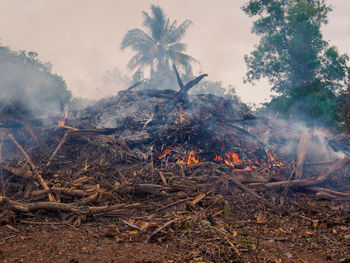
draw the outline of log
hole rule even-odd
[[[6,171],[11,173],[16,176],[25,178],[31,180],[35,179],[33,175],[29,170],[25,170],[20,168],[11,167],[6,165],[2,165],[2,169]]]
[[[335,172],[341,169],[350,162],[350,156],[347,156],[343,158],[344,159],[340,161],[334,165],[329,169],[327,173],[318,177],[317,176],[317,180],[320,184],[321,183],[327,180],[329,176],[333,174]]]
[[[297,179],[301,179],[302,177],[303,171],[303,167],[307,150],[310,138],[311,138],[311,135],[308,130],[301,135],[299,143],[297,150],[297,160],[296,165],[295,178]]]
[[[32,211],[45,210],[61,211],[65,212],[69,212],[80,215],[91,215],[113,211],[120,209],[131,208],[136,207],[141,205],[138,203],[131,204],[129,205],[125,204],[121,204],[110,206],[99,206],[95,207],[91,206],[76,206],[75,204],[71,204],[52,202],[38,202],[26,203],[12,200],[4,197],[0,195],[0,205],[5,205],[9,208],[23,213],[27,213]]]
[[[320,184],[324,182],[335,172],[340,170],[341,169],[350,162],[350,157],[345,157],[345,158],[334,165],[328,170],[328,172],[315,178],[309,178],[301,180],[283,181],[266,183],[264,184],[256,183],[258,184],[250,184],[255,186],[262,185],[267,188],[269,189],[276,188],[282,188],[289,184],[289,187],[294,188],[298,188],[314,186]]]
[[[325,188],[317,187],[310,187],[307,189],[315,192],[323,192],[333,195],[342,197],[346,198],[350,198],[350,193],[342,192],[340,192],[333,190]]]

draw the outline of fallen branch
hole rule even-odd
[[[34,173],[35,178],[37,179],[44,189],[48,191],[48,197],[51,202],[56,202],[55,198],[54,197],[50,191],[50,189],[47,184],[42,177],[36,170],[36,168],[34,164],[29,156],[22,147],[17,141],[11,133],[9,133],[8,136],[11,140],[25,157],[27,161],[31,167]]]
[[[350,197],[350,193],[339,192],[337,191],[325,188],[317,187],[310,187],[307,189],[315,192],[325,192],[329,194],[343,197],[348,197],[348,198]]]
[[[18,142],[15,138],[10,132],[8,135],[8,136],[10,139],[15,145],[18,149],[24,156],[28,163],[32,169],[33,170],[35,170],[35,166],[28,154],[27,154],[23,148]]]
[[[154,235],[158,233],[166,228],[172,224],[180,219],[181,218],[176,218],[174,219],[169,221],[165,223],[165,224],[158,228],[148,236],[144,243],[148,243]]]
[[[11,167],[6,165],[2,165],[2,169],[6,171],[11,173],[16,176],[21,177],[32,180],[35,179],[35,178],[32,173],[28,170],[26,170],[19,168]]]
[[[60,187],[52,187],[50,190],[53,192],[61,192],[66,194],[79,196],[83,197],[85,196],[89,196],[93,193],[90,192],[78,189],[72,189]],[[39,191],[34,191],[30,194],[34,195],[38,195],[42,194],[47,193],[47,190],[37,190]]]
[[[182,199],[167,205],[161,207],[156,210],[155,212],[158,212],[165,209],[178,204],[191,200],[193,200],[193,198],[192,197],[188,198]]]
[[[180,90],[172,101],[170,105],[165,112],[166,114],[170,112],[174,109],[177,104],[177,103],[186,101],[187,96],[187,92],[193,87],[199,83],[204,77],[208,76],[208,74],[202,74],[194,79],[190,81],[185,85],[184,85],[182,81],[175,65],[174,63],[173,68],[176,75],[177,80],[180,87]]]
[[[69,130],[65,132],[60,142],[53,153],[52,154],[49,159],[46,165],[47,168],[51,163],[53,159],[57,154],[58,152],[66,141],[70,132],[70,130]]]
[[[229,181],[236,185],[237,186],[242,190],[246,192],[259,201],[266,205],[270,207],[274,207],[274,205],[264,198],[260,196],[252,190],[237,180],[233,177],[229,177]],[[214,170],[217,172],[223,175],[227,176],[225,173],[219,170]]]
[[[143,230],[143,229],[134,224],[131,223],[125,220],[122,220],[123,223],[129,226],[138,230],[142,232]]]
[[[284,181],[265,183],[266,184],[256,183],[250,184],[256,186],[262,185],[267,188],[269,189],[276,188],[282,188],[289,184],[290,182],[290,187],[298,188],[314,186],[322,183],[328,179],[333,173],[340,170],[341,169],[350,162],[350,157],[345,157],[345,158],[334,165],[328,170],[328,172],[315,178],[309,178],[301,180]]]
[[[205,193],[204,193],[202,193],[195,198],[195,199],[188,203],[191,207],[193,207],[200,201],[207,196],[206,195]]]
[[[77,206],[73,204],[60,203],[54,202],[41,202],[25,203],[11,200],[11,199],[0,196],[0,205],[5,205],[9,208],[20,212],[27,213],[32,211],[43,210],[51,210],[58,211],[69,212],[80,215],[92,215],[100,213],[104,213],[116,210],[123,208],[129,208],[136,207],[140,205],[139,203],[130,204],[130,205],[125,204],[121,204],[110,206],[99,206],[95,207],[91,206]]]
[[[167,187],[165,187],[161,185],[151,184],[142,184],[128,185],[124,185],[122,184],[115,189],[115,190],[120,193],[140,193],[157,194],[161,194],[161,190],[162,191],[166,189],[170,189]]]
[[[345,156],[343,160],[340,161],[331,167],[326,174],[322,175],[318,177],[317,176],[317,180],[320,184],[321,183],[327,180],[329,176],[333,174],[335,172],[342,169],[343,167],[349,163],[350,163],[350,156]]]

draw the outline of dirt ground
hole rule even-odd
[[[236,200],[230,200],[221,205],[222,210],[210,211],[199,202],[194,210],[183,204],[170,208],[150,223],[148,232],[136,228],[147,220],[144,216],[129,218],[125,216],[115,216],[100,218],[87,218],[78,227],[66,221],[55,221],[51,214],[36,214],[34,218],[13,215],[15,220],[8,219],[0,228],[0,262],[7,262],[279,262],[350,262],[350,222],[349,205],[343,201],[314,200],[312,195],[299,193],[290,200],[284,211],[265,210],[243,193],[237,193]],[[152,236],[151,233],[173,217],[178,219]],[[1,217],[11,218],[10,214],[5,211]]]

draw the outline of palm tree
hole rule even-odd
[[[192,75],[192,68],[190,63],[196,61],[195,59],[190,56],[183,53],[186,49],[186,44],[179,42],[183,37],[187,29],[192,23],[192,22],[188,20],[184,21],[181,25],[177,26],[177,21],[170,22],[169,18],[167,18],[162,7],[151,5],[151,15],[143,10],[145,31],[138,29],[129,30],[124,37],[120,47],[123,50],[129,47],[137,53],[129,60],[128,67],[133,70],[137,69],[136,72],[141,72],[144,68],[149,66],[150,72],[150,78],[155,77],[156,73],[171,71],[171,65],[174,63],[186,73]]]

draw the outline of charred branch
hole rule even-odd
[[[180,89],[180,90],[172,101],[169,107],[167,108],[166,113],[168,113],[172,111],[176,106],[178,103],[182,103],[186,104],[187,100],[187,95],[188,91],[200,82],[204,77],[208,76],[208,74],[203,74],[190,81],[185,85],[183,83],[180,76],[175,64],[174,63],[173,67]]]

